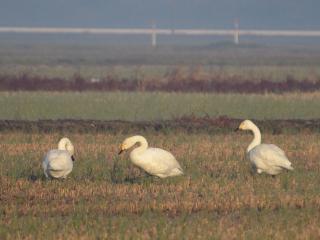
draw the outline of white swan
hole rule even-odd
[[[58,145],[58,149],[50,150],[46,155],[44,159],[42,164],[44,171],[44,173],[47,178],[51,177],[52,178],[66,178],[68,174],[72,171],[73,167],[73,161],[75,160],[73,156],[74,152],[74,147],[70,140],[67,138],[63,138],[59,141]]]
[[[263,172],[272,175],[276,175],[280,173],[282,169],[293,170],[291,163],[286,156],[283,150],[275,145],[271,144],[261,144],[261,134],[259,129],[253,122],[249,120],[244,120],[239,126],[237,130],[249,130],[253,132],[254,138],[250,145],[249,145],[247,149],[247,153],[252,164],[256,169],[259,174]]]
[[[182,175],[183,171],[181,167],[173,155],[169,152],[159,148],[148,148],[148,144],[146,139],[142,136],[135,136],[125,139],[121,145],[119,154],[135,145],[137,142],[141,145],[130,152],[130,157],[131,161],[136,165],[146,171],[147,173],[163,178],[174,176]]]

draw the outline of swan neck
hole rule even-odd
[[[65,150],[69,152],[71,156],[72,155],[74,154],[74,148],[70,140],[66,138],[62,138],[59,142],[58,145],[58,149],[61,150]]]
[[[139,140],[138,138],[137,143],[139,143],[139,147],[135,148],[138,149],[139,151],[143,151],[147,150],[148,146],[148,144],[147,140],[143,137],[139,137]]]
[[[67,141],[65,139],[61,139],[58,144],[58,149],[61,150],[66,150],[67,145]]]
[[[136,136],[135,143],[137,143],[140,145],[132,151],[136,152],[134,153],[144,152],[148,147],[148,143],[146,139],[144,137],[140,136]]]
[[[254,136],[253,140],[250,144],[247,149],[247,152],[250,152],[255,146],[256,148],[256,146],[261,144],[261,133],[258,127],[254,125],[251,129],[252,133],[253,131],[253,136]]]

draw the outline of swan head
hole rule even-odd
[[[130,137],[125,139],[122,143],[119,148],[120,150],[119,149],[119,154],[120,154],[125,151],[129,149],[135,145],[136,143],[140,143],[142,145],[146,145],[146,146],[148,145],[146,139],[143,137],[138,135],[136,136]]]
[[[72,161],[76,160],[75,159],[73,155],[74,155],[74,147],[72,143],[68,138],[65,137],[61,139],[58,144],[58,149],[60,150],[64,150],[68,151],[71,156]]]
[[[236,130],[236,131],[239,130],[252,130],[255,126],[255,125],[252,121],[248,120],[245,120],[241,122],[239,126]]]

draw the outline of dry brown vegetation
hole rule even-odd
[[[235,119],[224,116],[216,118],[207,116],[208,117],[197,117],[192,115],[170,120],[146,121],[124,121],[116,120],[112,121],[94,120],[75,120],[71,119],[27,121],[23,120],[0,120],[0,131],[7,132],[16,131],[20,131],[28,133],[41,133],[58,132],[62,133],[66,132],[79,133],[111,133],[115,134],[120,132],[124,134],[132,132],[139,132],[144,131],[156,133],[158,132],[201,133],[227,133],[236,128],[243,119]],[[267,131],[274,134],[308,132],[319,132],[320,128],[320,119],[298,120],[284,120],[254,120],[263,131]]]
[[[273,93],[296,92],[312,92],[319,91],[320,87],[320,81],[319,77],[310,79],[306,77],[303,81],[296,79],[292,76],[288,75],[284,81],[276,81],[264,77],[258,78],[256,77],[250,78],[235,74],[230,76],[221,74],[209,75],[204,75],[195,70],[187,75],[182,74],[178,68],[170,72],[166,76],[157,79],[140,77],[132,79],[120,78],[116,76],[108,76],[104,78],[94,79],[87,79],[78,75],[74,75],[71,79],[67,80],[57,77],[54,78],[35,76],[24,74],[18,76],[10,75],[0,75],[0,91],[38,91],[42,90],[47,91],[160,91],[171,92],[175,91],[184,92],[207,92],[230,93],[264,93],[269,92]]]
[[[319,134],[306,129],[300,129],[299,133],[290,132],[274,134],[266,128],[263,137],[264,141],[275,143],[284,149],[296,170],[292,172],[285,172],[275,178],[264,175],[257,175],[251,172],[249,163],[245,158],[245,149],[252,137],[248,134],[237,134],[227,130],[210,134],[203,131],[196,132],[141,129],[132,127],[124,133],[116,133],[112,131],[79,133],[64,130],[60,132],[54,131],[48,134],[25,132],[17,130],[4,132],[0,135],[0,150],[1,154],[0,171],[0,238],[17,239],[53,238],[62,239],[91,239],[95,238],[112,239],[210,239],[214,238],[223,239],[318,239],[320,235],[319,219],[320,201],[320,193]],[[145,135],[151,145],[170,150],[177,158],[185,170],[185,176],[162,180],[147,176],[129,163],[128,155],[118,157],[117,152],[119,144],[126,136],[138,133]],[[41,159],[47,150],[55,147],[57,140],[66,133],[76,145],[76,159],[74,171],[66,181],[56,181],[44,180],[41,168]]]

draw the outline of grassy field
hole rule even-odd
[[[319,216],[320,202],[319,133],[301,132],[297,135],[293,134],[285,134],[273,135],[266,131],[262,138],[267,142],[272,142],[280,146],[285,150],[295,169],[293,172],[285,172],[275,178],[269,176],[252,174],[249,163],[245,156],[245,149],[252,137],[244,133],[235,133],[231,131],[226,134],[190,134],[173,132],[169,133],[160,132],[156,134],[145,131],[139,132],[147,137],[151,146],[156,146],[169,150],[175,155],[185,171],[185,176],[161,180],[147,176],[128,161],[128,154],[117,156],[118,146],[127,135],[106,133],[102,134],[68,134],[76,148],[76,160],[74,170],[68,179],[63,181],[55,181],[45,180],[41,168],[41,160],[48,149],[55,148],[58,140],[62,135],[58,133],[44,134],[28,134],[17,131],[2,133],[0,137],[0,150],[1,154],[0,169],[0,239],[7,239],[130,239],[296,239],[316,239],[320,238]]]
[[[104,78],[108,76],[117,79],[148,79],[159,80],[172,71],[178,69],[184,75],[197,74],[204,78],[231,78],[236,75],[244,79],[255,80],[265,79],[272,81],[284,81],[289,75],[298,80],[311,79],[318,79],[320,75],[320,47],[316,45],[311,47],[301,46],[271,46],[248,44],[237,46],[225,43],[202,46],[160,46],[155,49],[145,46],[101,45],[65,44],[23,43],[17,44],[0,42],[0,74],[15,75],[27,74],[33,76],[45,76],[51,78],[56,77],[69,79],[76,74],[88,78]]]
[[[185,65],[148,65],[144,64],[138,65],[133,64],[128,66],[116,64],[114,65],[104,65],[100,66],[94,65],[69,65],[65,64],[51,65],[41,64],[37,65],[15,64],[2,64],[0,67],[0,72],[2,75],[19,76],[26,74],[31,77],[61,78],[68,80],[72,79],[74,76],[79,75],[86,79],[101,79],[110,78],[118,80],[125,79],[131,80],[136,79],[159,81],[171,74],[178,71],[182,78],[194,77],[204,79],[214,79],[216,78],[229,80],[238,76],[242,79],[256,82],[262,79],[277,82],[285,81],[289,75],[296,80],[311,80],[318,79],[320,75],[320,70],[319,66],[294,66],[290,65],[284,66],[269,65],[251,66],[238,66],[198,65],[191,66]]]
[[[258,94],[216,94],[184,93],[147,93],[135,92],[131,93],[121,92],[107,92],[103,93],[89,92],[64,92],[60,93],[44,92],[0,92],[0,119],[34,120],[43,119],[85,119],[108,120],[128,120],[132,121],[172,119],[187,115],[216,117],[219,116],[226,116],[236,118],[269,119],[309,119],[320,118],[320,93],[310,93],[306,94],[294,93],[280,95],[272,94],[256,95]]]
[[[1,92],[0,97],[0,119],[29,120],[66,118],[108,120],[116,119],[136,121],[141,120],[147,121],[167,119],[178,123],[168,128],[163,125],[152,127],[131,127],[139,123],[114,124],[115,128],[105,128],[101,131],[92,127],[85,129],[76,126],[77,122],[68,123],[67,127],[28,129],[0,128],[0,239],[194,239],[318,239],[320,235],[319,219],[320,201],[320,166],[318,157],[320,153],[320,132],[308,127],[296,129],[294,124],[277,126],[275,120],[271,129],[266,120],[263,124],[263,141],[275,143],[285,150],[295,169],[293,172],[285,172],[274,178],[264,175],[258,176],[252,172],[249,162],[245,157],[245,150],[253,136],[245,133],[234,133],[234,122],[220,130],[219,125],[207,123],[203,130],[196,120],[188,124],[194,129],[189,131],[189,127],[175,118],[187,115],[193,117],[225,115],[240,118],[276,119],[295,118],[319,118],[319,93],[306,94],[296,93],[279,95],[271,94],[211,94],[116,92],[103,93],[85,92]],[[150,146],[160,147],[171,151],[181,164],[185,172],[184,176],[162,180],[148,176],[129,162],[128,154],[118,155],[118,147],[124,138],[136,134],[144,135],[149,141]],[[75,144],[75,168],[68,178],[62,181],[46,180],[41,167],[42,158],[48,150],[56,147],[58,140],[63,136],[68,136]],[[276,129],[282,126],[289,129]]]
[[[261,94],[232,94],[161,92],[0,92],[0,120],[32,120],[47,119],[52,121],[27,122],[19,121],[0,121],[0,239],[320,239],[320,166],[319,162],[320,140],[319,121],[310,119],[320,119],[320,92],[309,93]],[[161,46],[155,49],[139,46],[132,48],[124,46],[73,46],[50,44],[6,44],[0,43],[0,75],[23,75],[70,78],[76,74],[89,79],[106,77],[162,81],[167,74],[176,70],[183,76],[202,76],[224,76],[218,79],[265,79],[273,81],[283,81],[291,74],[294,79],[314,81],[319,79],[320,47],[275,47],[248,45],[238,47],[218,44],[188,47]],[[244,152],[252,137],[249,133],[235,133],[233,129],[239,120],[226,118],[257,119],[261,125],[263,141],[276,144],[285,150],[295,170],[273,177],[253,173]],[[118,147],[124,138],[138,134],[145,135],[150,145],[166,149],[174,154],[185,172],[184,176],[167,179],[160,179],[148,176],[130,163],[128,154],[118,155]],[[40,162],[47,151],[56,147],[58,140],[67,135],[75,145],[75,168],[67,180],[45,180]],[[269,121],[273,119],[301,119],[307,121]],[[58,119],[90,120],[105,120],[101,121],[58,121]],[[107,120],[123,120],[132,122],[111,121]]]

